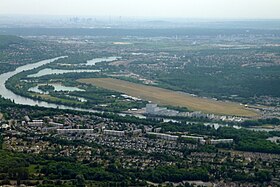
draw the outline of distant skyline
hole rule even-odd
[[[52,15],[87,16],[111,16],[115,17],[119,16],[128,17],[178,18],[228,19],[280,19],[280,0],[0,0],[0,15],[13,15],[17,14],[22,15]]]

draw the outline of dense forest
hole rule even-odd
[[[27,41],[25,41],[25,40],[21,38],[16,36],[12,36],[0,35],[0,49],[6,49],[10,47],[10,45],[15,44],[22,44]]]

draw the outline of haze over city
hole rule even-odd
[[[0,15],[54,15],[89,16],[112,16],[135,17],[153,17],[176,18],[201,18],[236,19],[280,19],[280,14],[279,8],[280,6],[280,0],[132,0],[71,0],[39,0],[41,1],[35,0],[0,0]]]

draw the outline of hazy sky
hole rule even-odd
[[[40,15],[65,15],[88,16],[118,16],[131,17],[129,16],[138,17],[169,17],[192,18],[265,18],[263,19],[272,18],[276,18],[280,19],[280,0],[0,0],[0,14],[17,14]]]

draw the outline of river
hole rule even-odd
[[[58,57],[41,61],[34,63],[18,67],[16,70],[2,74],[0,76],[0,94],[3,98],[8,99],[9,99],[15,103],[18,104],[22,105],[37,106],[49,108],[53,108],[66,109],[81,111],[92,112],[97,112],[99,111],[79,108],[70,107],[68,106],[50,103],[33,99],[32,99],[17,95],[11,91],[6,88],[5,84],[9,78],[13,77],[15,75],[24,71],[33,70],[31,69],[37,68],[46,64],[48,64],[62,58],[67,58],[67,56],[60,56],[62,57]]]
[[[21,66],[16,69],[16,70],[2,74],[0,76],[0,94],[3,98],[8,99],[9,99],[15,103],[18,104],[22,105],[37,106],[49,108],[69,109],[70,110],[82,111],[96,113],[102,113],[103,111],[92,110],[66,106],[37,100],[17,95],[5,87],[5,83],[6,83],[8,79],[19,73],[37,68],[46,64],[48,64],[62,58],[67,58],[67,56],[60,56],[62,57],[58,57],[41,61],[34,63]],[[248,128],[246,128],[250,130],[267,131],[274,131],[270,129],[269,130],[265,129],[264,129]],[[140,118],[147,118],[144,116],[131,115],[129,116],[134,116]],[[126,114],[118,114],[121,115],[128,115]]]

